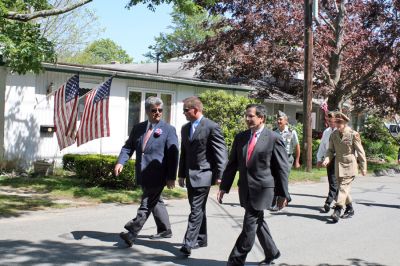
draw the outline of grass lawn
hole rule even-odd
[[[57,176],[43,177],[10,177],[0,176],[0,217],[18,216],[23,211],[31,211],[49,208],[61,208],[94,204],[101,203],[120,203],[125,204],[139,202],[142,194],[141,189],[131,190],[116,190],[97,187],[87,187],[82,180],[72,177],[61,177]],[[162,195],[166,198],[182,198],[186,197],[186,191],[178,187],[172,190],[165,189]]]

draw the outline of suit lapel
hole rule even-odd
[[[163,127],[163,121],[160,121],[153,129],[153,131],[148,140],[146,144],[145,150],[149,148],[154,140],[154,133],[159,127],[162,131]],[[142,136],[142,146],[143,144],[144,135],[147,133],[145,132]]]
[[[250,140],[251,132],[249,129],[244,136],[243,142],[244,142],[243,148],[242,151],[242,155],[245,162],[247,158],[247,153],[249,141]]]

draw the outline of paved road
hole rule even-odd
[[[207,211],[208,215],[209,247],[193,250],[191,257],[187,259],[180,256],[179,249],[186,228],[189,209],[187,200],[169,200],[168,205],[174,236],[170,239],[158,241],[147,238],[155,232],[155,225],[151,216],[135,245],[129,249],[119,239],[118,235],[126,221],[134,216],[137,206],[127,205],[104,204],[93,207],[87,207],[35,212],[16,218],[8,218],[0,219],[0,265],[172,265],[221,266],[226,264],[226,260],[241,229],[243,209],[239,207],[237,193],[233,192],[226,197],[223,205],[216,204],[214,192],[209,199]],[[353,195],[356,214],[353,218],[341,221],[337,224],[328,223],[328,214],[319,213],[327,188],[327,183],[294,184],[289,187],[293,200],[290,206],[283,211],[275,214],[266,213],[266,218],[276,242],[282,254],[281,258],[276,261],[276,265],[286,266],[293,265],[328,266],[349,265],[360,266],[385,265],[396,266],[400,265],[400,176],[393,177],[360,177],[354,182]],[[258,241],[247,258],[247,265],[256,265],[263,257]]]

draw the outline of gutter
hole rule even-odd
[[[156,81],[168,83],[188,85],[192,86],[210,88],[218,88],[222,90],[228,90],[248,92],[254,89],[249,86],[245,86],[224,84],[187,78],[179,78],[158,74],[152,74],[137,72],[120,70],[116,70],[111,68],[98,66],[93,66],[70,64],[64,63],[60,64],[42,63],[43,68],[47,71],[60,72],[66,73],[81,74],[100,76],[104,77],[113,76],[123,79],[132,79],[148,81]]]

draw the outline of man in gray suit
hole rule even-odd
[[[189,216],[187,229],[182,246],[180,250],[185,256],[190,256],[192,248],[207,246],[207,229],[206,204],[211,185],[220,180],[223,171],[227,161],[227,151],[224,139],[219,126],[214,122],[208,119],[203,116],[203,105],[199,98],[195,97],[189,97],[183,101],[184,105],[183,110],[186,117],[189,122],[182,127],[181,134],[181,151],[178,176],[179,178],[179,185],[183,187],[186,183],[191,211]]]
[[[163,103],[161,99],[156,97],[148,97],[145,102],[145,110],[149,120],[138,124],[133,127],[128,139],[122,148],[116,165],[114,169],[115,176],[118,176],[122,170],[125,163],[133,154],[136,150],[136,156],[135,173],[137,184],[142,187],[143,193],[140,206],[137,212],[137,216],[128,222],[124,227],[128,232],[120,232],[120,237],[131,247],[142,227],[152,212],[157,226],[157,234],[150,238],[170,238],[172,234],[168,213],[161,195],[165,185],[170,189],[174,188],[175,184],[179,155],[178,142],[175,128],[161,120]]]
[[[290,196],[288,190],[288,175],[289,169],[287,152],[282,137],[278,134],[267,129],[264,126],[266,115],[265,107],[261,105],[251,104],[246,107],[246,122],[249,129],[236,135],[233,143],[228,163],[223,175],[219,191],[217,195],[217,199],[221,204],[224,194],[229,192],[235,177],[237,171],[239,171],[239,182],[238,180],[240,204],[245,210],[243,228],[229,257],[228,264],[238,266],[244,265],[247,255],[250,251],[254,243],[256,234],[264,251],[265,259],[258,265],[270,265],[272,261],[281,255],[273,240],[267,224],[264,219],[264,210],[270,207],[273,199],[274,195],[279,196],[277,204],[280,209],[287,205],[290,200]]]

